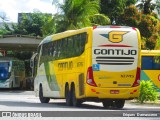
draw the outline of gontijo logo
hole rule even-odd
[[[103,37],[108,38],[110,42],[114,43],[118,43],[122,41],[123,39],[123,35],[129,32],[127,31],[112,31],[110,32],[108,33],[110,34],[101,34]]]

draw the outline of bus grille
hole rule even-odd
[[[132,65],[134,62],[134,57],[96,57],[96,60],[97,64],[110,65]]]

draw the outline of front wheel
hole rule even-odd
[[[50,98],[47,98],[43,96],[43,90],[42,86],[40,86],[39,91],[39,98],[41,103],[48,103],[50,100]]]

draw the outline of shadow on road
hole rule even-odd
[[[29,102],[17,101],[19,100],[15,101],[10,101],[12,100],[8,101],[2,101],[1,99],[0,104],[1,105],[11,107],[23,107],[36,108],[34,107],[39,108],[37,107],[41,108],[45,108],[45,109],[49,108],[53,108],[53,110],[57,108],[62,108],[63,111],[63,107],[65,111],[68,107],[68,109],[72,108],[72,110],[82,110],[86,109],[99,110],[107,110],[101,106],[98,106],[86,104],[85,103],[80,106],[82,107],[79,107],[67,106],[65,102],[57,102],[53,103],[55,102],[45,103],[39,103]],[[111,109],[107,109],[110,110],[116,110],[113,108]],[[124,110],[126,109],[122,109],[120,110]]]

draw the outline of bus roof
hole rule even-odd
[[[77,34],[79,34],[85,32],[90,32],[87,30],[91,29],[89,30],[93,29],[102,28],[129,28],[135,30],[136,30],[136,28],[127,26],[120,26],[108,25],[106,26],[100,26],[86,27],[81,29],[73,30],[69,30],[59,33],[48,36],[47,37],[43,39],[39,45],[43,45],[42,44],[50,42],[56,40],[71,36]]]
[[[75,30],[70,30],[63,32],[55,34],[48,36],[41,41],[40,45],[46,43],[56,40],[71,36],[77,34],[83,33],[84,32],[88,32],[89,29],[93,29],[93,27],[88,27],[84,28]]]
[[[159,55],[160,57],[160,50],[141,50],[141,55],[144,56],[158,56]]]

